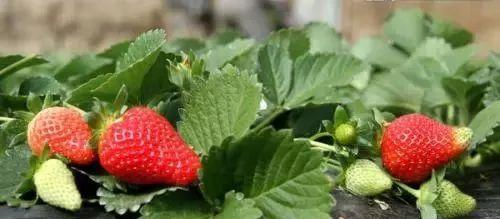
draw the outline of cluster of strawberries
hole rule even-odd
[[[51,154],[56,154],[69,160],[70,164],[77,165],[90,165],[98,159],[101,166],[112,175],[125,182],[133,184],[163,184],[173,186],[188,186],[197,180],[197,173],[201,166],[200,159],[194,150],[184,142],[169,122],[155,111],[146,107],[134,107],[125,112],[122,116],[107,124],[99,131],[93,131],[78,110],[64,107],[51,107],[40,111],[29,124],[27,132],[29,145],[35,155],[41,155],[45,147],[48,146]],[[47,203],[72,210],[79,209],[81,202],[75,186],[67,186],[75,183],[62,183],[73,177],[62,162],[53,159],[44,163],[36,174],[34,179],[38,194]],[[93,137],[99,140],[96,146],[91,144]],[[54,184],[61,184],[55,187]],[[71,198],[67,196],[73,194]]]
[[[420,114],[410,114],[399,117],[390,123],[385,124],[380,144],[382,163],[385,169],[392,177],[401,182],[416,185],[421,184],[419,190],[415,190],[409,187],[407,188],[417,199],[424,198],[424,193],[429,192],[429,182],[423,182],[429,178],[433,171],[441,168],[459,156],[468,148],[472,135],[471,129],[464,127],[459,128],[446,125]],[[375,163],[366,159],[359,159],[349,166],[345,173],[345,186],[348,191],[357,195],[366,196],[374,196],[391,189],[394,180]],[[476,202],[474,198],[461,192],[458,188],[449,181],[443,180],[436,188],[437,197],[431,203],[441,217],[450,218],[467,215],[475,208]],[[341,136],[336,134],[337,139]]]

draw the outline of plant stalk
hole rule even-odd
[[[10,65],[5,68],[0,70],[0,78],[3,77],[5,77],[5,74],[19,66],[29,61],[37,56],[36,54],[32,54]]]
[[[272,113],[268,114],[264,120],[263,120],[257,125],[252,129],[254,130],[260,130],[268,125],[278,116],[285,111],[283,108],[275,108]]]

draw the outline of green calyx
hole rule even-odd
[[[335,128],[334,133],[335,140],[340,144],[343,145],[351,145],[356,143],[357,136],[356,127],[348,123],[344,123]]]
[[[363,196],[372,196],[377,195],[387,190],[391,189],[392,185],[392,181],[390,177],[378,166],[373,162],[369,160],[364,159],[360,159],[351,164],[345,173],[345,186],[348,191],[356,195]]]
[[[57,159],[50,159],[45,161],[35,173],[33,178],[37,193],[42,200],[51,205],[73,211],[80,209],[82,202],[81,196],[76,186],[74,178],[71,172],[63,162]]]
[[[438,189],[438,196],[432,204],[435,208],[439,215],[444,218],[453,218],[467,215],[475,209],[476,205],[476,200],[472,197],[462,192],[453,184],[450,181],[444,180],[441,184]]]

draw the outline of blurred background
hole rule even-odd
[[[282,27],[303,25],[311,21],[324,21],[337,29],[350,43],[355,42],[360,38],[378,34],[385,17],[396,8],[409,7],[418,7],[435,16],[455,22],[476,34],[475,43],[480,44],[480,55],[485,55],[491,50],[500,51],[500,17],[497,13],[500,9],[500,1],[492,0],[431,1],[389,0],[229,0],[68,0],[0,0],[0,54],[17,53],[35,53],[66,52],[77,53],[100,50],[115,42],[132,39],[145,30],[160,27],[166,29],[169,39],[180,37],[203,37],[228,28],[236,29],[244,35],[260,40],[266,37],[269,32]]]

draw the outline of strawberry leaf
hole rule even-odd
[[[29,169],[29,161],[31,154],[28,146],[24,144],[20,144],[6,149],[1,151],[0,156],[0,174],[2,176],[2,180],[0,180],[0,202],[3,202],[14,197],[19,188],[25,180],[25,176],[21,173],[26,173]]]
[[[222,212],[213,217],[213,219],[231,219],[235,218],[244,219],[254,219],[261,218],[263,214],[259,209],[255,207],[255,201],[251,199],[245,199],[243,193],[236,193],[233,191],[229,191],[231,192],[226,193],[224,203],[222,207]]]
[[[244,199],[243,194],[232,191],[226,194],[224,204],[221,208],[220,213],[215,215],[214,214],[207,203],[196,193],[177,191],[179,192],[168,193],[157,197],[150,203],[144,206],[140,211],[142,215],[141,219],[171,218],[188,219],[232,219],[236,218],[243,219],[254,219],[261,218],[262,212],[258,209],[254,207],[254,201],[250,199]]]
[[[487,106],[491,104],[497,100],[500,100],[500,70],[495,70],[495,74],[496,73],[489,82],[490,83],[486,89],[485,92],[483,99],[483,103]]]
[[[473,147],[485,141],[487,137],[493,134],[493,129],[500,125],[500,114],[498,113],[500,110],[500,101],[493,102],[477,114],[472,120],[468,126],[473,130],[473,135],[471,143]]]
[[[43,104],[41,100],[40,101],[40,97],[30,92],[27,98],[27,108],[29,111],[33,113],[37,113],[42,110]]]
[[[247,71],[242,72],[229,65],[222,69],[220,73],[211,74],[209,79],[205,81],[200,79],[194,82],[190,91],[183,94],[185,103],[181,115],[182,121],[178,124],[179,130],[183,138],[199,152],[208,153],[210,146],[219,145],[226,138],[230,136],[240,137],[247,131],[256,118],[261,98],[260,87],[255,76],[251,75]]]
[[[75,87],[101,74],[113,71],[112,66],[113,68],[112,60],[107,58],[97,56],[92,54],[77,56],[58,70],[55,74],[54,77],[57,81],[70,87]]]
[[[47,60],[41,58],[36,55],[33,55],[25,57],[20,55],[12,55],[10,56],[6,56],[0,57],[0,80],[8,76],[13,73],[18,71],[24,68],[28,67],[45,63],[47,63]]]
[[[263,91],[267,100],[276,105],[281,105],[283,104],[292,84],[292,78],[293,62],[297,57],[306,53],[309,49],[309,42],[305,34],[296,30],[282,30],[271,35],[260,50],[258,58],[260,67],[258,74],[259,81],[263,84]]]
[[[362,99],[363,103],[368,107],[375,107],[379,108],[396,107],[416,112],[420,111],[425,91],[415,86],[406,78],[401,74],[393,72],[391,73],[383,73],[375,75],[363,94]]]
[[[374,37],[362,39],[355,44],[352,49],[352,52],[354,56],[362,60],[371,64],[379,66],[388,69],[396,67],[402,64],[407,60],[408,56],[403,52],[395,48],[391,45],[380,38]]]
[[[70,92],[69,93],[66,102],[74,104],[80,104],[85,102],[89,102],[93,101],[92,97],[93,97],[91,90],[95,89],[112,77],[114,75],[111,73],[107,73],[109,74],[100,75],[79,86]]]
[[[126,53],[131,43],[131,41],[124,41],[115,44],[111,46],[105,50],[98,54],[98,56],[107,58],[112,59],[118,59]]]
[[[157,197],[152,201],[144,206],[140,211],[141,215],[140,219],[160,219],[165,218],[188,219],[208,219],[211,214],[211,210],[209,205],[197,194],[192,192],[180,191],[175,192],[167,193]]]
[[[332,28],[326,23],[315,22],[309,24],[304,27],[304,31],[310,41],[310,53],[332,53],[345,52],[348,48],[348,44],[343,40],[341,36],[336,30]]]
[[[329,213],[334,201],[329,193],[331,186],[331,180],[321,171],[322,155],[319,151],[312,151],[309,144],[303,140],[294,142],[290,130],[277,132],[270,129],[265,129],[259,132],[253,132],[238,140],[232,141],[228,140],[223,143],[221,147],[212,147],[208,156],[202,159],[201,188],[206,199],[213,204],[220,204],[224,198],[225,193],[232,190],[243,193],[245,197],[255,201],[255,206],[261,210],[265,218],[330,218]]]
[[[98,203],[103,206],[107,212],[114,211],[121,215],[128,211],[133,212],[137,212],[143,204],[149,203],[155,196],[163,194],[168,191],[171,192],[181,189],[181,190],[184,188],[177,187],[173,187],[165,188],[148,192],[140,193],[136,194],[116,193],[110,191],[104,188],[100,187],[97,191]]]
[[[221,45],[214,48],[207,53],[204,58],[205,62],[205,66],[207,70],[211,72],[221,67],[228,62],[232,60],[238,56],[244,53],[252,47],[255,42],[250,39],[237,39],[225,45]]]
[[[57,94],[61,94],[64,90],[65,88],[58,81],[51,77],[42,76],[38,76],[36,77],[32,77],[27,79],[22,82],[19,88],[19,94],[22,95],[27,95],[31,93],[38,95]]]
[[[305,55],[297,59],[294,66],[294,70],[292,74],[293,81],[290,88],[290,91],[284,103],[284,108],[295,108],[304,106],[310,103],[318,104],[337,103],[345,93],[339,92],[340,87],[349,85],[353,79],[354,75],[361,72],[365,66],[358,60],[349,55],[333,55]]]
[[[72,169],[88,177],[93,181],[99,184],[104,188],[109,191],[114,191],[118,190],[122,191],[127,192],[127,188],[126,185],[121,182],[113,176],[108,174],[94,174],[88,173],[82,170],[72,167]]]
[[[130,95],[139,98],[141,86],[144,77],[154,63],[165,41],[165,32],[162,30],[153,30],[145,33],[140,36],[128,47],[128,51],[117,61],[115,73],[113,74],[99,86],[91,91],[92,93],[104,100],[112,100],[123,85],[126,85]]]
[[[445,39],[454,47],[458,47],[463,46],[472,42],[474,37],[471,32],[451,22],[439,19],[439,18],[432,17],[429,23],[428,27],[431,34]]]
[[[394,43],[402,48],[406,51],[410,53],[414,51],[420,43],[424,41],[428,31],[426,26],[425,15],[421,10],[417,9],[401,9],[403,10],[398,10],[393,13],[386,22],[383,27],[384,32],[387,37],[391,39]]]

